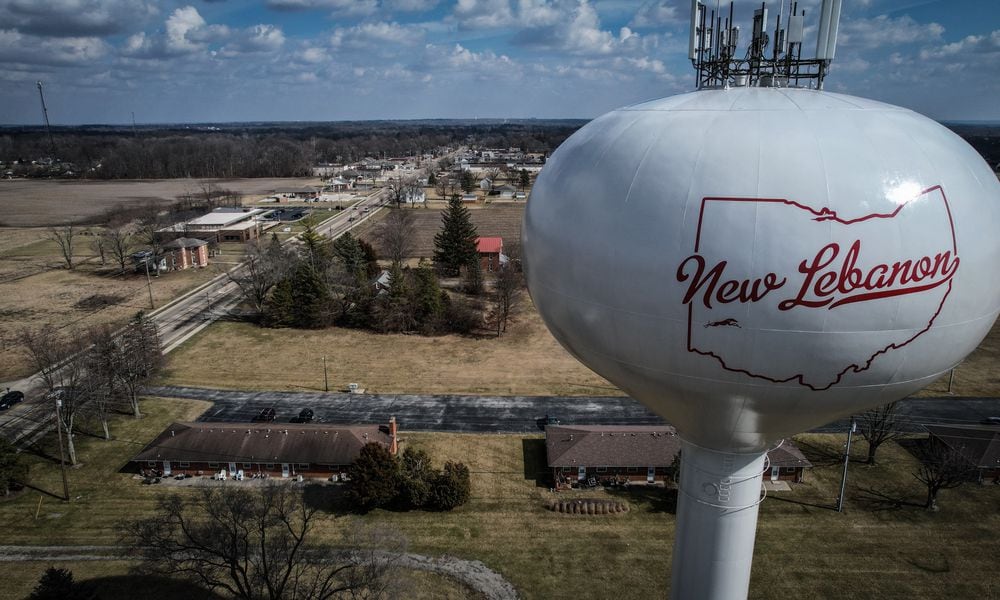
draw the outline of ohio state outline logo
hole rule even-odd
[[[694,251],[677,265],[676,278],[683,290],[682,302],[688,307],[687,350],[717,361],[723,369],[776,383],[797,383],[816,391],[828,389],[850,374],[868,370],[881,356],[911,343],[932,327],[950,293],[960,260],[950,208],[942,186],[929,187],[888,213],[872,213],[847,219],[828,208],[815,208],[789,199],[721,197],[704,197],[701,202]]]

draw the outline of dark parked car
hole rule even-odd
[[[0,398],[0,409],[8,409],[14,404],[24,401],[24,396],[23,392],[17,391],[9,391]]]
[[[292,423],[308,423],[313,421],[314,417],[314,413],[312,409],[306,408],[301,410],[297,417],[292,418],[290,421]]]
[[[275,412],[274,408],[263,408],[258,415],[253,418],[252,422],[272,422],[275,418]]]
[[[1000,417],[996,416],[986,417],[986,418],[982,419],[981,423],[988,425],[1000,425]]]

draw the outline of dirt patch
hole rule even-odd
[[[81,299],[73,304],[73,308],[80,310],[98,310],[117,305],[128,299],[126,297],[118,294],[95,294]]]

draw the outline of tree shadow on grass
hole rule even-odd
[[[337,516],[343,516],[351,514],[363,514],[356,507],[352,506],[347,497],[347,488],[343,485],[332,485],[306,484],[303,489],[303,501],[306,506],[317,511],[333,514]]]
[[[769,494],[767,497],[767,501],[777,501],[809,507],[827,510],[836,510],[836,504],[827,505],[803,501],[780,496],[776,494]]]
[[[163,576],[140,574],[125,575],[95,578],[83,582],[95,588],[102,600],[131,600],[139,597],[145,600],[173,600],[179,598],[186,600],[222,600],[224,597],[193,583]]]
[[[843,463],[843,454],[822,446],[818,446],[802,440],[796,439],[795,444],[802,452],[805,457],[816,467],[828,467]]]
[[[636,485],[618,488],[605,488],[605,492],[611,497],[638,506],[644,506],[647,512],[676,514],[678,490],[674,488],[665,488],[658,486]]]
[[[545,440],[533,438],[524,438],[522,442],[523,474],[526,481],[534,480],[536,487],[548,488],[552,486],[551,475],[547,466]]]

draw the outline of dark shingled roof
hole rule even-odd
[[[643,466],[670,466],[680,448],[681,441],[672,426],[561,426],[547,425],[546,430],[546,447],[549,467],[604,466],[616,467]]]
[[[681,446],[681,440],[673,426],[640,426],[548,425],[546,429],[546,448],[549,467],[607,466],[612,467],[670,467]],[[809,468],[813,466],[790,440],[785,440],[779,447],[768,452],[771,467],[800,467]]]
[[[194,238],[183,238],[178,238],[170,242],[163,245],[163,247],[168,249],[177,248],[187,248],[204,246],[208,244],[206,241]]]
[[[976,425],[925,425],[931,435],[939,439],[949,447],[965,456],[979,469],[993,469],[1000,468],[1000,426]]]
[[[370,425],[356,426],[336,426],[325,424],[197,423],[175,423],[171,425],[134,457],[132,461],[222,462],[302,463],[345,465],[354,461],[365,444],[372,441],[391,445],[387,426]]]

